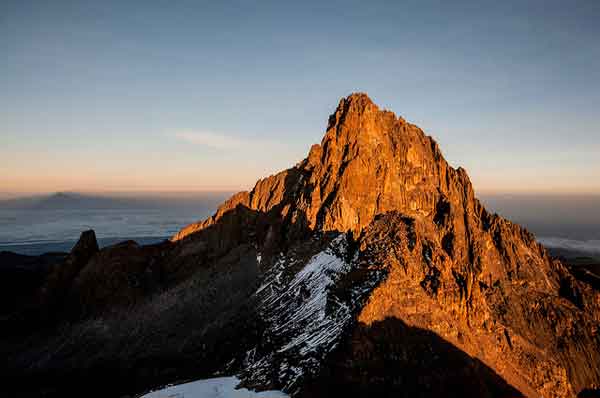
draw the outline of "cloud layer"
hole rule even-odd
[[[587,253],[592,254],[600,255],[600,240],[577,240],[555,237],[541,237],[537,240],[545,246],[551,248],[557,248],[566,249],[583,252]]]

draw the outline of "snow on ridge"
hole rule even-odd
[[[350,318],[350,311],[345,304],[337,302],[333,314],[326,314],[329,288],[344,274],[350,270],[350,265],[337,255],[332,252],[332,248],[330,247],[312,258],[307,264],[296,276],[289,286],[289,290],[295,290],[301,294],[308,295],[301,306],[295,310],[280,328],[300,322],[306,323],[301,334],[296,336],[287,344],[279,349],[279,352],[284,352],[298,346],[301,356],[322,346],[329,346],[338,336],[340,330],[336,327]],[[341,249],[342,254],[346,251],[344,235],[340,235],[331,243],[334,248]]]
[[[328,244],[326,248],[309,259],[301,270],[294,275],[290,271],[290,266],[296,260],[281,253],[278,259],[265,276],[263,283],[255,293],[259,298],[260,304],[259,312],[266,326],[261,343],[246,354],[245,369],[240,376],[254,383],[271,384],[273,375],[277,373],[276,385],[281,385],[286,392],[294,393],[298,381],[309,372],[317,371],[326,354],[335,347],[346,325],[351,321],[352,311],[348,305],[337,300],[331,294],[331,288],[346,274],[352,269],[352,263],[345,260],[348,248],[346,234],[340,234]]]
[[[326,249],[312,257],[304,267],[283,290],[274,289],[262,300],[262,312],[270,322],[273,331],[284,331],[297,328],[300,333],[296,334],[288,343],[278,349],[279,353],[295,348],[299,348],[301,354],[305,354],[336,338],[336,333],[330,329],[350,316],[347,306],[340,303],[332,316],[326,314],[329,288],[344,274],[350,270],[350,265],[345,262],[343,258],[347,249],[345,235],[341,234],[333,240]],[[271,283],[279,282],[282,270],[278,269]],[[257,292],[263,291],[266,286],[262,286]]]

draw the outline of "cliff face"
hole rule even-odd
[[[67,306],[67,320],[53,332],[1,350],[9,359],[8,374],[46,380],[49,375],[71,379],[83,371],[86,383],[96,371],[99,377],[115,377],[111,369],[125,370],[113,392],[139,392],[159,384],[220,373],[237,374],[246,386],[261,389],[280,388],[295,396],[326,396],[342,392],[348,396],[397,395],[412,396],[573,397],[583,390],[600,388],[600,293],[575,279],[560,262],[552,260],[531,234],[517,225],[487,212],[477,199],[465,170],[449,167],[434,140],[418,128],[388,111],[381,111],[365,94],[354,94],[341,100],[320,145],[314,145],[306,158],[294,167],[259,181],[252,191],[235,194],[209,219],[185,227],[167,243],[144,248],[130,242],[86,254],[90,258],[72,253],[65,272],[56,271],[42,293],[56,299],[51,310],[61,315]]]

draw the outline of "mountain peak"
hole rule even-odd
[[[349,107],[347,108],[353,107],[356,109],[365,109],[371,107],[377,108],[377,106],[366,93],[358,92],[350,94],[346,97],[342,98],[339,103],[338,108]]]
[[[355,120],[374,118],[378,116],[384,116],[390,119],[396,120],[396,115],[392,112],[385,110],[381,110],[371,99],[366,93],[353,93],[348,96],[343,98],[340,100],[335,112],[330,116],[327,129],[328,130],[335,127],[335,126],[343,123],[347,120]],[[400,123],[405,121],[401,118],[399,118]]]
[[[295,167],[260,181],[251,192],[238,195],[235,200],[226,202],[209,224],[231,209],[240,204],[259,211],[269,211],[276,207],[285,207],[285,217],[305,220],[308,228],[329,231],[349,231],[358,232],[370,223],[376,215],[394,210],[426,217],[433,217],[438,202],[448,202],[450,196],[462,207],[465,201],[474,201],[467,174],[459,172],[447,164],[433,139],[427,136],[417,127],[396,116],[393,112],[382,110],[364,93],[356,93],[341,99],[335,112],[330,116],[327,130],[320,144],[312,147],[306,159]],[[180,232],[174,239],[179,239],[200,228],[199,223]]]

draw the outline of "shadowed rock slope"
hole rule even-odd
[[[388,396],[575,397],[581,390],[593,394],[600,386],[600,293],[574,278],[560,261],[553,260],[526,230],[486,210],[477,199],[465,170],[448,166],[434,140],[392,112],[380,110],[365,94],[354,94],[340,101],[320,145],[314,145],[306,158],[294,167],[259,181],[252,191],[238,193],[223,204],[211,218],[185,227],[168,242],[147,247],[127,242],[98,251],[88,233],[62,266],[55,267],[36,296],[39,304],[26,321],[15,322],[13,333],[0,344],[3,373],[12,377],[7,389],[25,396],[69,394],[79,386],[111,378],[90,395],[137,393],[166,383],[219,374],[237,374],[245,386],[257,389],[281,389],[297,397],[329,396],[342,392],[347,396]]]

